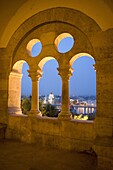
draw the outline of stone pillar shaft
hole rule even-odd
[[[68,80],[63,80],[62,78],[62,115],[64,113],[65,115],[66,112],[69,113],[69,80],[67,79]]]
[[[23,74],[19,73],[12,71],[9,76],[9,87],[8,102],[8,112],[11,113],[18,114],[22,114],[21,107],[20,108],[21,102],[20,104],[21,100],[21,83],[22,75]]]
[[[72,74],[72,70],[69,66],[67,69],[60,69],[60,68],[58,69],[59,73],[60,77],[61,75],[62,81],[62,109],[60,115],[59,113],[59,118],[62,119],[71,119],[70,108],[69,92],[69,81],[70,77]]]
[[[30,71],[29,69],[28,73],[29,71],[29,76],[31,77],[32,81],[32,95],[31,106],[30,115],[40,115],[41,116],[42,115],[39,109],[39,93],[38,89],[40,88],[38,87],[39,81],[40,77],[41,79],[41,74],[36,71]]]
[[[32,97],[31,110],[38,110],[38,94],[37,90],[38,86],[37,88],[38,81],[32,81]]]

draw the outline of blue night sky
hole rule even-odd
[[[72,68],[74,69],[73,75],[70,79],[70,96],[88,95],[96,95],[96,73],[94,69],[93,68],[93,64],[95,64],[95,62],[92,58],[85,56],[78,58],[73,64]],[[43,68],[43,75],[39,83],[39,94],[42,95],[47,95],[51,92],[56,95],[61,95],[61,93],[62,85],[60,76],[58,74],[57,67],[58,69],[58,64],[56,60],[51,60],[46,63],[45,64]],[[24,95],[28,96],[32,94],[32,85],[31,80],[28,76],[27,70],[29,70],[29,67],[27,63],[26,62],[23,66],[23,71],[22,69],[23,74],[22,83],[22,95]],[[59,45],[58,50],[63,53],[66,52],[67,52],[69,46],[69,50],[73,45],[73,38],[71,41],[70,36],[67,40],[67,38],[63,39]],[[33,48],[32,55],[35,56],[36,56],[37,50],[38,48],[41,52],[41,47],[40,43],[39,45],[36,44]]]
[[[93,68],[94,60],[89,57],[84,56],[76,60],[72,66],[74,70],[73,75],[70,79],[70,93],[71,97],[73,95],[96,95],[96,73]],[[57,95],[61,95],[61,89],[62,85],[60,76],[58,74],[57,67],[58,69],[58,64],[56,60],[50,60],[44,65],[43,70],[43,76],[40,80],[39,85],[39,94],[42,95],[48,95],[51,91],[55,94]],[[23,71],[22,86],[22,94],[26,95],[30,95],[32,90],[31,91],[32,87],[31,80],[28,76],[27,70],[29,69],[29,68],[26,62],[23,67]]]

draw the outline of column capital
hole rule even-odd
[[[22,74],[15,70],[12,70],[10,74],[13,78],[14,77],[22,78],[23,74]]]
[[[63,68],[58,68],[56,69],[60,72],[58,74],[60,75],[62,79],[64,79],[69,80],[72,75],[73,71],[74,70],[70,67],[67,68],[67,67]]]
[[[29,74],[29,77],[31,77],[32,81],[39,81],[39,80],[42,76],[42,72],[43,74],[42,70],[27,70]]]

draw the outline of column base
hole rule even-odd
[[[65,120],[71,120],[72,118],[72,114],[66,111],[67,112],[63,111],[62,113],[62,110],[60,114],[59,112],[58,119]]]
[[[31,116],[42,116],[42,113],[40,111],[36,110],[31,110],[28,115]]]
[[[15,107],[8,107],[8,113],[10,114],[14,114],[21,115],[22,113],[22,112],[21,108]]]

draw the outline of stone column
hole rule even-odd
[[[22,74],[17,71],[14,71],[14,70],[10,73],[9,78],[9,84],[8,99],[8,113],[18,114],[22,114],[21,107],[21,86]]]
[[[96,81],[97,87],[97,103],[96,118],[94,122],[95,134],[96,137],[95,138],[93,148],[95,151],[97,155],[98,159],[98,170],[111,170],[113,167],[113,125],[113,113],[112,109],[113,105],[113,62],[109,62],[109,58],[106,58],[106,60],[103,56],[103,61],[102,59],[100,63],[99,60],[96,64],[96,75],[97,83]]]
[[[59,67],[58,72],[59,70],[59,75],[61,76],[62,82],[62,107],[61,112],[58,117],[60,119],[64,119],[68,120],[71,119],[71,115],[72,116],[70,112],[70,103],[69,88],[69,81],[70,77],[72,74],[72,69],[70,68],[60,69]]]
[[[32,71],[28,70],[29,74],[29,78],[30,76],[32,80],[32,96],[31,105],[31,109],[29,113],[30,117],[32,114],[32,116],[36,116],[37,115],[42,116],[42,115],[39,109],[39,86],[38,88],[39,81],[40,77],[41,79],[41,74],[40,73],[36,71]]]

